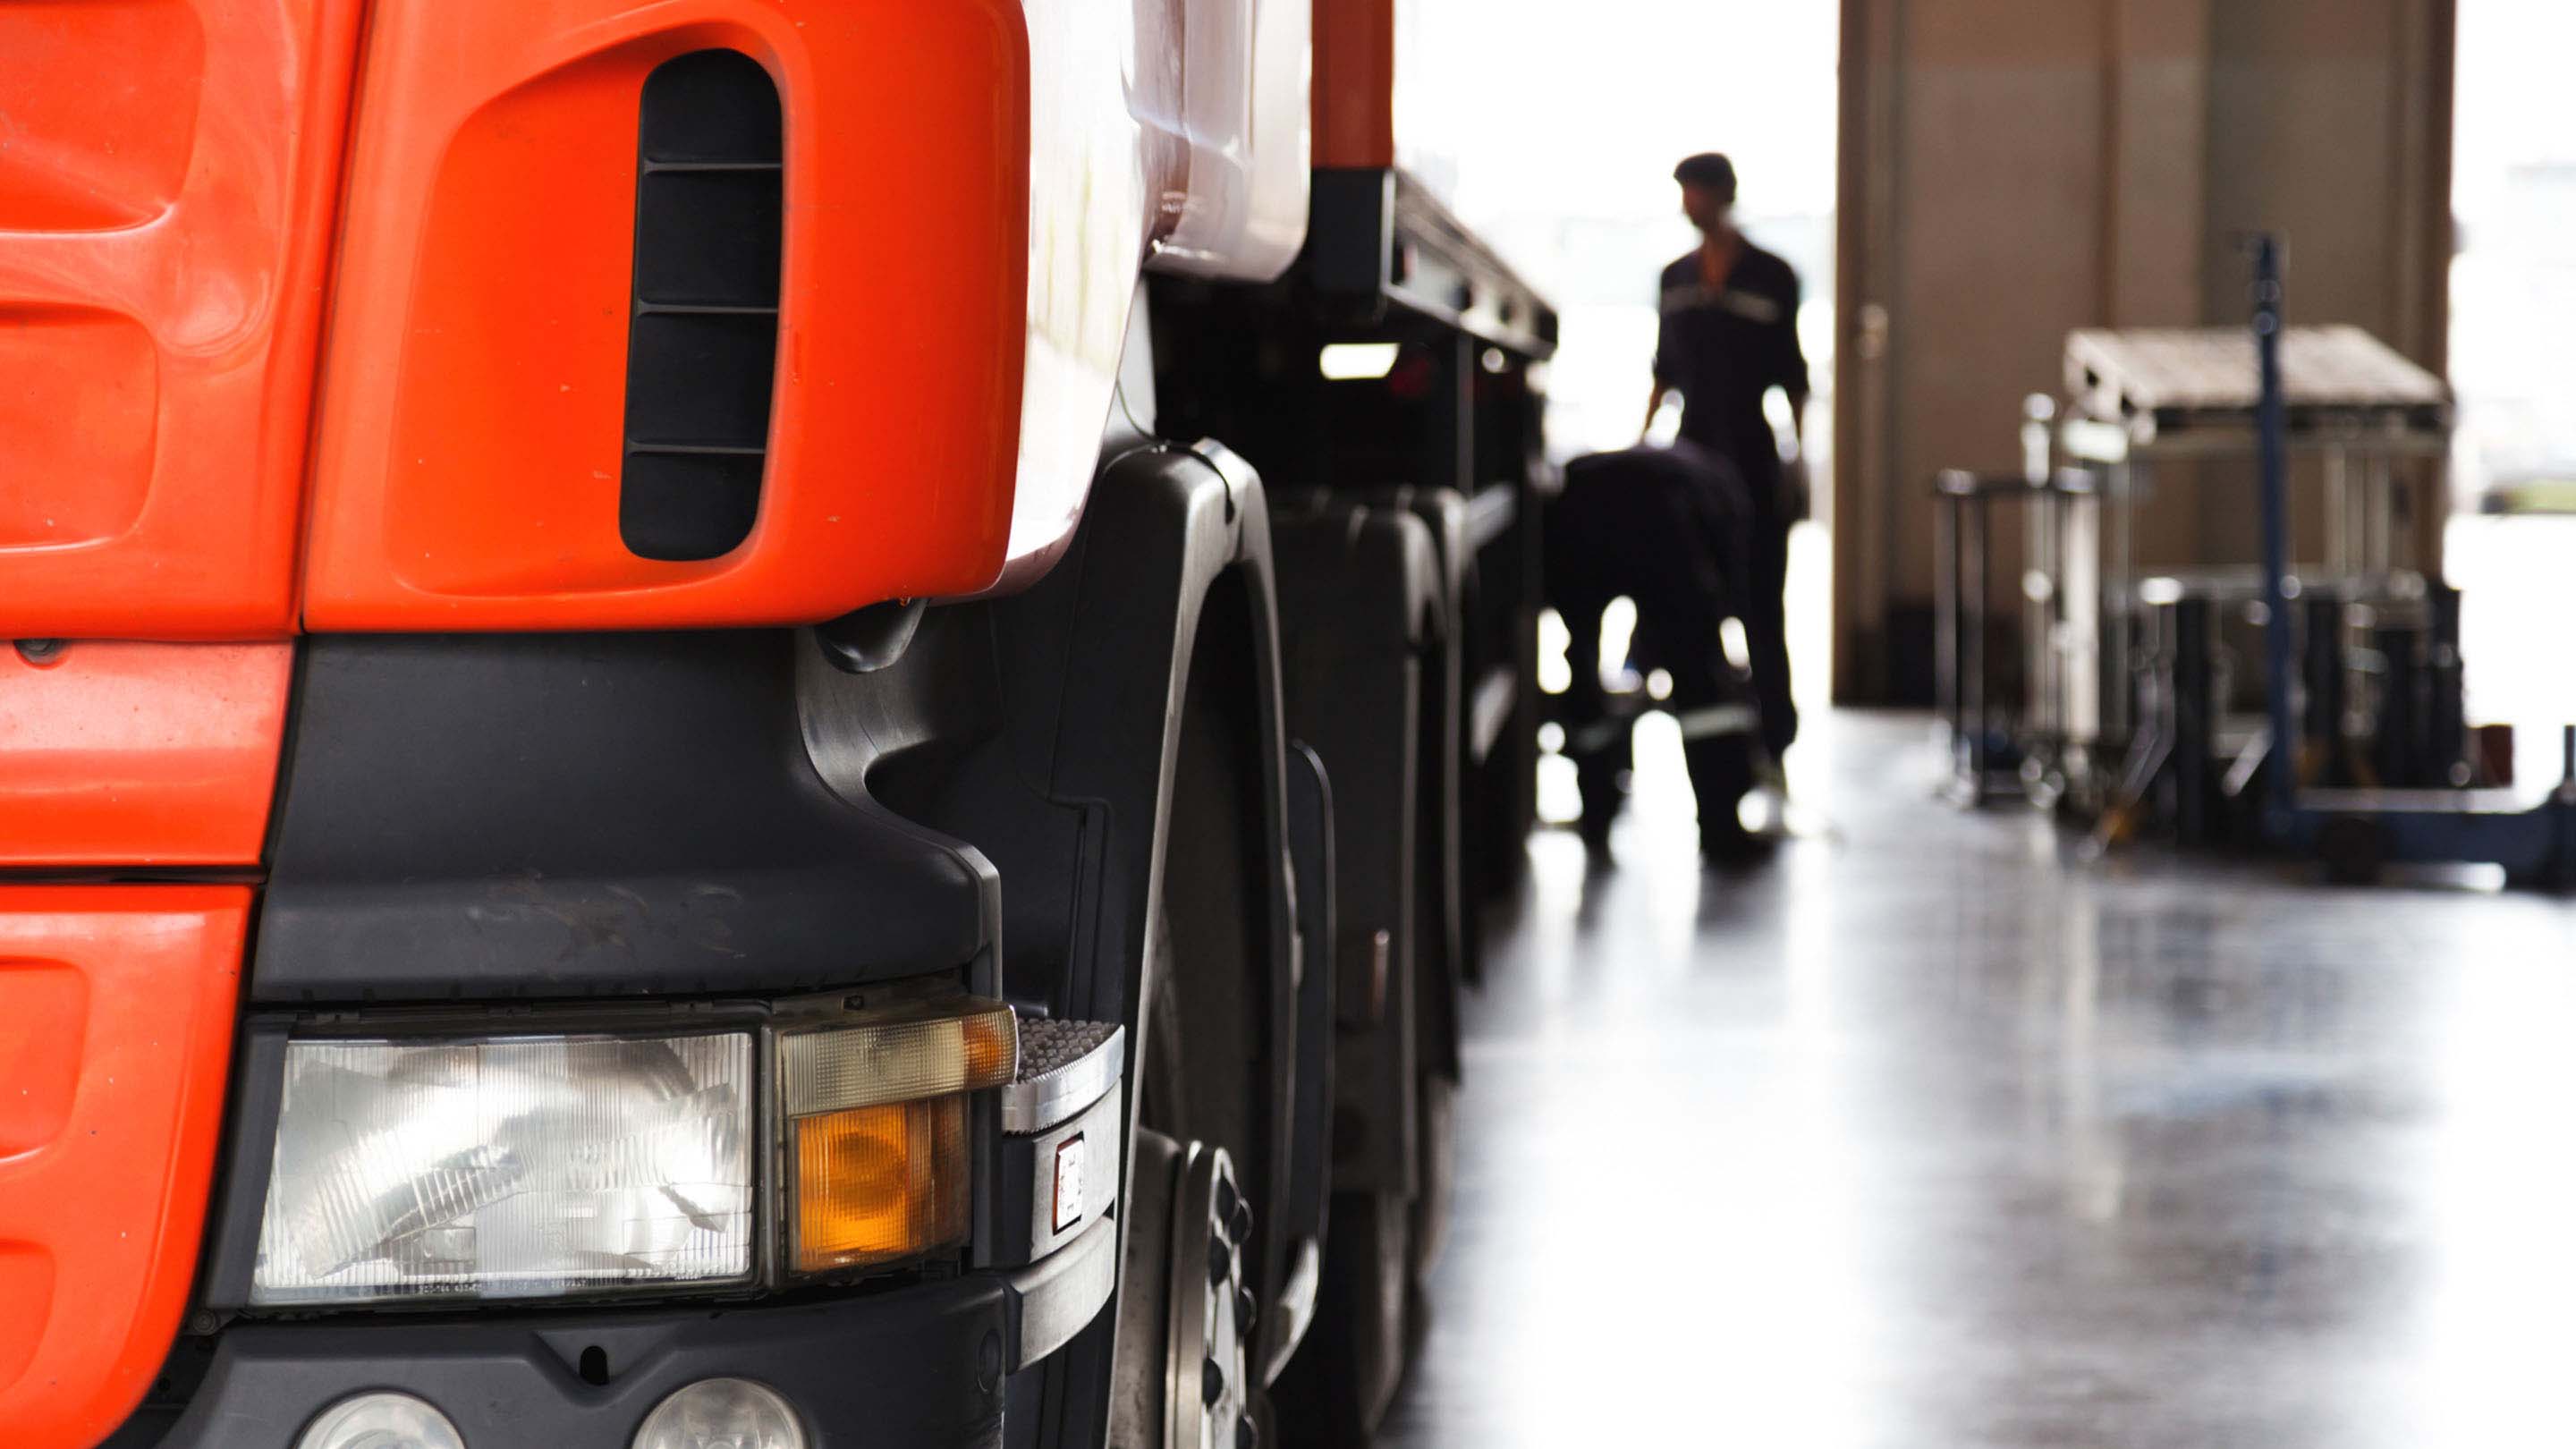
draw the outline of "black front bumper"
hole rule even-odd
[[[998,1446],[1005,1374],[1015,1328],[1011,1288],[992,1274],[972,1276],[861,1299],[792,1307],[571,1313],[432,1323],[342,1319],[297,1323],[237,1323],[220,1336],[204,1378],[159,1443],[160,1449],[285,1449],[324,1407],[360,1391],[397,1390],[429,1401],[454,1422],[468,1449],[624,1449],[650,1410],[678,1388],[709,1377],[743,1377],[767,1384],[795,1405],[815,1449],[856,1449],[860,1446]]]

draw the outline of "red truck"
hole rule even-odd
[[[16,1449],[487,1449],[1342,1444],[1366,1437],[1401,1373],[1444,1218],[1459,992],[1477,977],[1476,906],[1510,884],[1531,812],[1539,364],[1554,345],[1548,307],[1393,163],[1393,0],[263,0],[86,0],[0,7],[0,1440]]]

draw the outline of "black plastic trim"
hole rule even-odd
[[[992,867],[971,849],[826,787],[804,751],[794,699],[793,635],[768,631],[688,634],[314,637],[309,643],[248,994],[258,1004],[789,992],[857,984],[966,966],[995,948],[1001,906]]]
[[[1393,171],[1379,168],[1317,168],[1312,175],[1306,266],[1309,280],[1319,300],[1342,316],[1373,320],[1382,313],[1385,295],[1393,279],[1395,180]]]
[[[277,1126],[282,1101],[288,1033],[282,1023],[252,1023],[242,1033],[224,1134],[228,1158],[219,1171],[216,1194],[206,1217],[207,1249],[196,1302],[221,1311],[248,1303],[256,1263],[258,1242],[272,1170]]]
[[[1322,1240],[1330,1185],[1329,1141],[1331,1123],[1337,938],[1333,800],[1329,776],[1320,755],[1300,740],[1289,744],[1289,851],[1294,865],[1302,961],[1297,987],[1295,1102],[1292,1120],[1290,1180],[1294,1194],[1283,1230],[1287,1236]]]
[[[671,1392],[703,1378],[739,1375],[771,1385],[795,1407],[815,1449],[852,1449],[860,1445],[987,1446],[1000,1443],[1003,1365],[1010,1350],[1009,1287],[991,1274],[971,1276],[884,1294],[788,1307],[483,1317],[432,1323],[348,1322],[236,1325],[221,1338],[184,1411],[164,1436],[110,1441],[172,1449],[217,1449],[288,1444],[323,1407],[362,1390],[393,1388],[425,1399],[451,1418],[471,1449],[561,1449],[628,1444],[644,1417]],[[591,1382],[582,1371],[586,1351],[596,1348],[591,1366],[606,1382]]]

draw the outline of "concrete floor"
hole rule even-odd
[[[1704,877],[1691,855],[1689,799],[1670,737],[1647,735],[1636,806],[1601,868],[1562,830],[1534,840],[1532,881],[1469,1014],[1458,1208],[1423,1359],[1391,1414],[1384,1442],[1399,1446],[1700,1444],[1925,1449],[1929,1446],[2407,1446],[2576,1443],[2576,1396],[2565,1392],[2576,1282],[2576,909],[2550,899],[2458,889],[2328,890],[2264,865],[2176,862],[2140,852],[2091,868],[2063,861],[2049,827],[2021,812],[1966,816],[1929,801],[1919,718],[1818,718],[1793,761],[1812,833],[1754,879]]]

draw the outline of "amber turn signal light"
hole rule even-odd
[[[964,1097],[953,1095],[933,1100],[862,1107],[796,1119],[795,1270],[812,1273],[892,1262],[964,1242],[968,1216]]]
[[[1009,1006],[987,1000],[961,999],[907,1010],[898,1015],[787,1034],[781,1037],[782,1095],[788,1124],[790,1264],[801,1275],[888,1264],[964,1243],[968,1233],[969,1165],[966,1093],[1006,1085],[1017,1070],[1017,1020]]]

